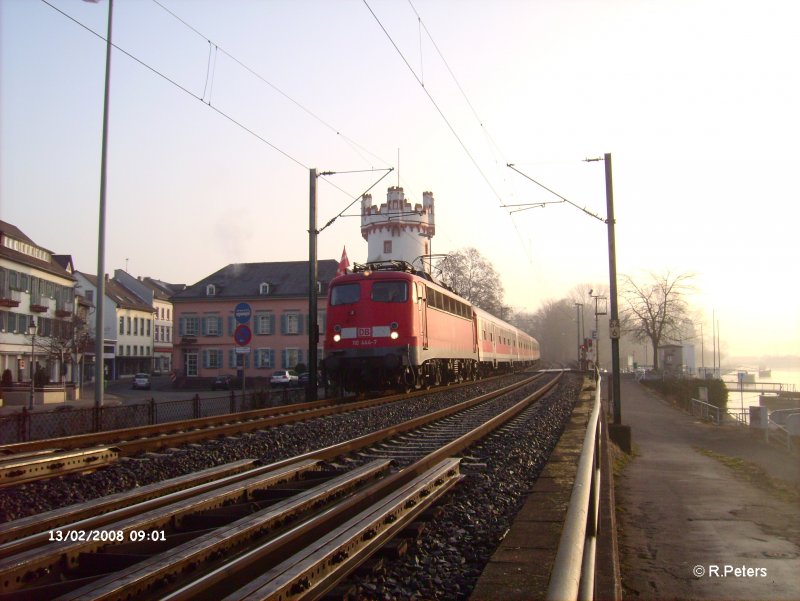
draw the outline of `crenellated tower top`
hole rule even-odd
[[[405,198],[402,187],[389,187],[387,194],[387,202],[379,207],[372,204],[372,195],[366,194],[361,199],[361,234],[368,243],[368,262],[388,260],[402,260],[420,266],[419,257],[425,257],[423,264],[426,270],[430,271],[428,258],[431,253],[431,240],[435,233],[434,199],[432,192],[423,192],[423,203],[412,206]]]

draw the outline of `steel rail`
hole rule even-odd
[[[227,435],[232,431],[249,431],[281,424],[376,406],[434,393],[434,389],[356,401],[341,402],[337,399],[327,399],[235,413],[128,428],[48,439],[0,445],[0,455],[20,454],[38,451],[47,452],[55,449],[62,450],[114,444],[121,449],[123,456],[149,449],[148,443],[160,449],[169,444],[179,444],[181,433],[194,432],[185,438],[191,440]],[[475,381],[466,381],[438,389],[451,390],[471,385]],[[252,427],[237,429],[236,425],[252,423]],[[481,381],[491,381],[503,376],[496,376]],[[168,441],[169,435],[175,435]]]
[[[61,450],[51,453],[36,452],[19,455],[8,455],[0,457],[0,489],[41,479],[64,475],[70,473],[92,470],[114,463],[120,456],[119,450],[115,447],[96,447],[87,449],[75,450]]]
[[[58,601],[89,599],[101,600],[128,599],[152,593],[152,589],[164,580],[195,569],[200,563],[217,560],[240,547],[248,541],[278,529],[302,514],[329,503],[385,473],[390,465],[391,461],[375,461],[343,474],[331,480],[239,520],[193,539],[147,559],[125,570],[114,572],[80,588],[58,597]]]
[[[67,506],[0,525],[0,558],[46,543],[48,539],[48,531],[66,525],[77,530],[95,530],[126,517],[195,496],[204,492],[272,471],[272,466],[262,466],[257,460],[245,459],[122,492],[75,505]],[[318,461],[310,460],[296,466],[298,475],[304,470],[317,469]]]
[[[271,464],[264,468],[277,469],[284,467],[293,462],[305,459],[329,459],[373,443],[382,438],[406,431],[423,423],[455,412],[495,397],[512,391],[536,379],[532,378],[444,410],[438,411],[424,417],[349,441]],[[13,587],[20,586],[21,579],[33,573],[50,570],[54,567],[52,562],[37,564],[32,561],[33,557],[23,553],[14,557],[21,560],[17,565],[20,571],[16,573],[19,579],[15,584],[13,578],[9,579]],[[96,551],[100,547],[89,545],[62,550],[60,563],[69,567],[75,562],[75,553]],[[383,480],[386,486],[395,486],[404,483],[416,473],[412,470],[405,470]],[[130,528],[157,527],[157,524],[165,522],[156,520],[147,526],[141,521],[142,515],[130,520],[117,523],[114,527]],[[368,502],[374,502],[379,492],[356,493],[355,507],[360,503],[362,507]],[[148,514],[163,514],[165,509],[148,511]],[[431,466],[420,463],[418,469],[428,468]],[[344,517],[343,509],[333,513]],[[2,582],[2,571],[0,571],[0,582]],[[27,573],[23,568],[28,567]]]
[[[351,572],[395,536],[408,524],[426,509],[434,504],[462,478],[458,470],[460,459],[451,458],[442,461],[379,503],[353,517],[341,526],[240,589],[225,597],[223,601],[249,601],[272,599],[294,600],[311,596],[318,597],[332,589],[341,579],[343,575]]]
[[[233,483],[164,505],[153,508],[150,504],[145,506],[146,511],[134,514],[114,522],[104,524],[101,531],[110,532],[121,532],[127,540],[132,532],[143,532],[175,526],[188,516],[202,511],[220,507],[234,499],[249,498],[255,490],[263,489],[295,478],[301,473],[313,468],[307,461],[296,463]],[[81,554],[97,552],[114,545],[113,541],[82,535],[72,535],[68,533],[86,533],[91,531],[82,528],[83,524],[73,524],[60,531],[66,535],[58,536],[43,547],[30,548],[0,560],[0,592],[19,590],[37,578],[37,574],[47,574],[76,568]]]
[[[546,595],[547,601],[555,601],[590,600],[594,598],[594,577],[595,553],[598,525],[600,482],[600,447],[602,439],[602,422],[599,418],[601,405],[600,400],[600,386],[598,378],[592,412],[589,418],[579,461],[575,480]]]
[[[543,387],[483,425],[451,442],[400,471],[378,482],[370,489],[320,515],[315,521],[302,524],[284,535],[266,543],[222,567],[195,579],[191,583],[176,591],[161,598],[161,601],[192,601],[223,582],[241,578],[241,574],[253,569],[253,566],[262,566],[271,558],[284,555],[281,550],[299,540],[308,539],[310,543],[324,535],[324,522],[333,523],[351,517],[355,511],[360,511],[384,498],[388,491],[394,490],[445,460],[451,455],[460,453],[486,434],[514,417],[528,406],[549,392],[557,383],[561,374]]]

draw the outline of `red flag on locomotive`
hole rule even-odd
[[[346,247],[343,247],[343,252],[337,269],[336,276],[345,275],[350,264],[349,260],[346,253]]]

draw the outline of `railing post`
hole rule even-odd
[[[154,425],[156,422],[156,412],[155,401],[152,397],[149,402],[148,411],[148,419],[149,425]]]
[[[235,393],[232,389],[230,392],[230,408],[229,413],[235,413]]]
[[[21,442],[26,442],[30,440],[30,435],[31,431],[30,424],[30,413],[24,405],[17,421],[17,439]]]
[[[199,394],[195,393],[194,397],[193,398],[193,404],[194,418],[196,419],[200,417],[200,403]]]

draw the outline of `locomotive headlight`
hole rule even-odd
[[[399,333],[396,331],[392,331],[390,335],[390,338],[394,340],[398,339],[399,337]]]
[[[341,339],[341,335],[338,333],[336,333],[333,337],[333,341],[335,342],[339,342]]]

